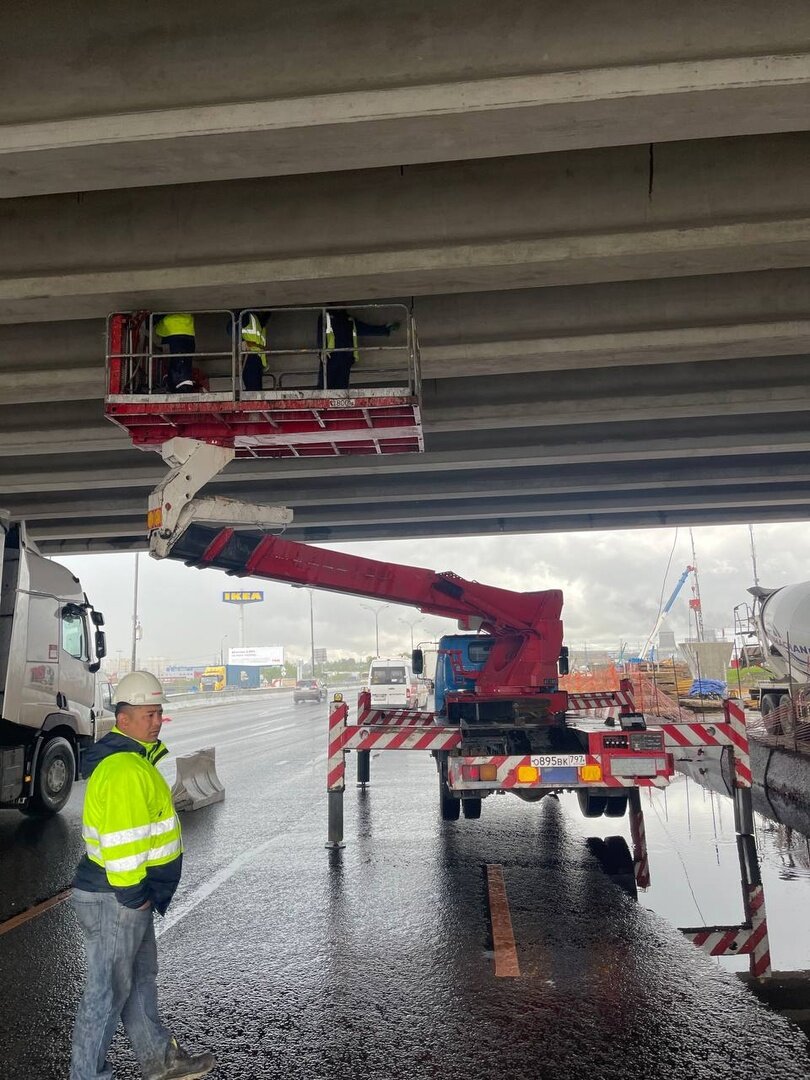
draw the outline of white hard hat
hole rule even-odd
[[[165,704],[166,700],[161,683],[153,674],[147,671],[134,671],[121,678],[116,686],[113,699],[115,704],[127,704],[135,706],[146,705]]]

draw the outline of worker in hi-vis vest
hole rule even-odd
[[[86,983],[73,1030],[70,1080],[109,1080],[113,1074],[106,1056],[120,1020],[146,1080],[191,1080],[207,1075],[216,1065],[211,1054],[188,1055],[159,1019],[156,986],[157,964],[154,912],[164,915],[180,880],[183,851],[180,826],[169,787],[155,765],[169,752],[159,738],[165,699],[160,681],[148,671],[133,671],[119,680],[115,693],[115,726],[86,753],[85,770],[89,775],[85,797],[82,828],[85,852],[74,876],[72,902],[85,938],[87,958]]]
[[[257,313],[243,310],[239,318],[242,362],[242,380],[243,388],[248,391],[262,391],[263,372],[269,366],[266,351],[267,343],[266,327],[269,319],[269,313]]]
[[[399,323],[379,325],[370,324],[350,316],[345,309],[326,309],[318,318],[318,349],[321,359],[319,364],[317,389],[345,389],[349,386],[351,367],[360,360],[358,336],[388,336],[399,328]],[[324,367],[327,375],[324,384]]]
[[[194,392],[194,385],[192,375],[192,355],[196,351],[195,328],[194,316],[189,313],[165,313],[154,326],[154,333],[168,349],[171,356],[168,369],[169,389],[174,392],[185,393]]]

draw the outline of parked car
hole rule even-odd
[[[305,701],[313,701],[320,702],[324,700],[325,696],[325,690],[321,683],[316,679],[306,679],[297,681],[293,694],[293,699],[295,704]]]

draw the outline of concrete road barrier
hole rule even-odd
[[[196,810],[225,799],[225,790],[216,773],[215,758],[215,747],[211,746],[176,758],[177,773],[171,796],[178,811]]]

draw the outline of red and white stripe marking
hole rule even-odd
[[[435,714],[406,709],[371,710],[358,718],[358,723],[363,726],[388,727],[419,727],[436,726]]]
[[[632,693],[625,691],[606,691],[602,692],[580,693],[568,693],[568,707],[573,711],[586,711],[626,707],[632,710],[634,706],[634,699]]]
[[[750,787],[752,781],[748,738],[744,712],[737,702],[727,699],[723,703],[725,721],[716,723],[700,722],[676,723],[664,723],[660,725],[665,737],[665,742],[668,747],[718,747],[731,746],[733,750],[736,787]]]
[[[640,804],[634,808],[632,797],[629,809],[631,836],[633,844],[634,872],[636,883],[641,888],[648,888],[651,882],[650,876],[644,817]]]
[[[764,892],[761,885],[746,885],[749,924],[741,926],[719,927],[708,927],[697,930],[684,930],[685,936],[701,949],[713,956],[734,955],[749,955],[751,974],[758,977],[770,974],[771,970]]]
[[[344,702],[333,702],[329,716],[327,780],[327,791],[343,791],[345,787],[345,757],[343,745],[345,741],[346,721],[348,713],[348,705]]]
[[[429,729],[423,727],[395,727],[391,728],[363,726],[346,727],[341,746],[341,750],[452,750],[461,743],[461,731],[457,728],[444,728],[433,726]]]

